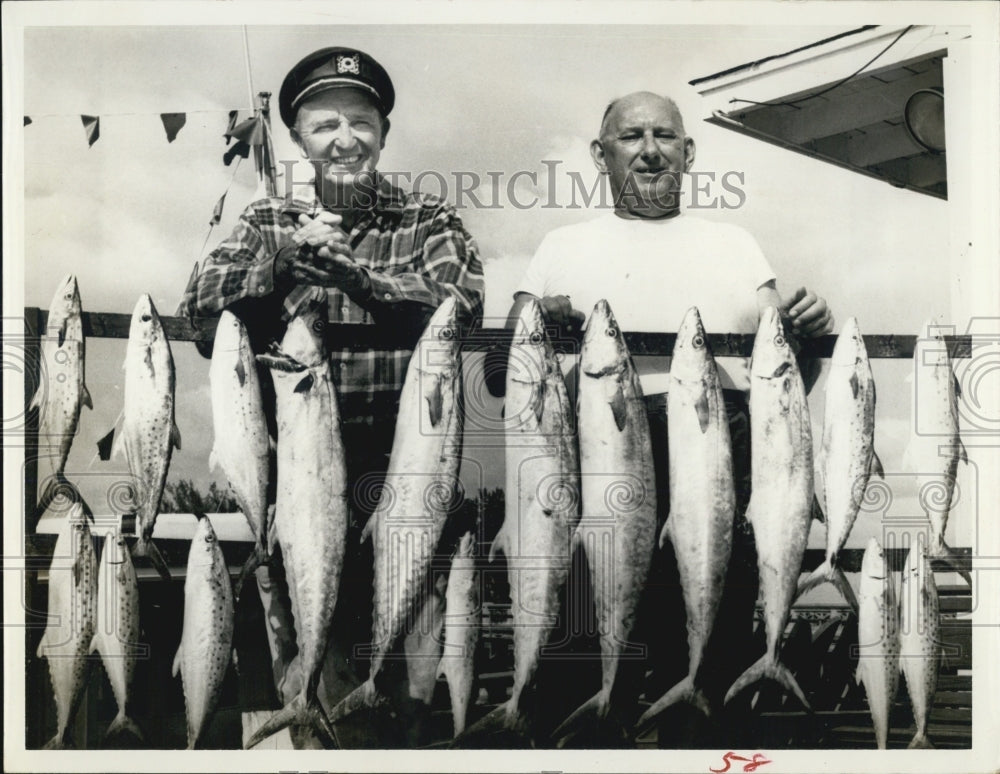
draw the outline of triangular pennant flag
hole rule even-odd
[[[186,124],[186,113],[163,113],[160,117],[167,135],[168,143],[173,142],[181,128]]]
[[[216,225],[220,222],[223,210],[226,193],[224,193],[217,202],[213,211],[213,215],[209,225],[213,226]]]
[[[236,141],[225,153],[223,157],[224,162],[227,167],[231,164],[235,157],[239,156],[243,158],[248,158],[250,151],[250,146],[241,141]]]
[[[232,132],[235,127],[238,114],[238,110],[229,111],[227,129],[223,136],[228,142],[232,136]]]
[[[87,135],[88,146],[92,146],[99,138],[100,134],[99,117],[86,115],[81,115],[81,119]]]
[[[31,118],[30,117],[25,115],[23,118],[24,122],[24,126],[26,126],[32,123],[33,123]]]
[[[263,141],[263,133],[261,127],[260,116],[256,115],[238,124],[230,132],[231,137],[250,145],[260,145]]]

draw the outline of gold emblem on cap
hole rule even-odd
[[[338,74],[348,73],[359,74],[360,68],[360,62],[358,53],[349,56],[343,55],[338,55],[336,59],[336,68]]]

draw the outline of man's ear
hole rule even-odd
[[[685,152],[685,162],[684,171],[689,172],[694,162],[696,153],[696,148],[694,139],[687,135],[684,142]]]
[[[598,171],[604,174],[608,173],[603,145],[600,140],[596,139],[591,142],[590,151],[593,162]]]
[[[301,136],[293,126],[289,131],[292,140],[299,149],[300,153],[303,158],[308,159],[308,155]]]
[[[385,140],[388,133],[391,125],[390,121],[387,117],[383,116],[382,119],[382,129],[380,141],[380,149],[384,149],[385,145]]]

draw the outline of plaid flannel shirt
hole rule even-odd
[[[433,196],[404,192],[380,176],[376,204],[359,217],[348,235],[354,261],[366,270],[372,288],[367,298],[354,301],[337,288],[326,288],[330,322],[420,326],[449,295],[455,295],[469,318],[481,317],[484,291],[483,271],[475,243],[452,206]],[[300,248],[290,239],[298,227],[297,218],[300,212],[313,217],[324,208],[311,185],[291,200],[272,198],[255,201],[244,211],[232,234],[207,257],[199,274],[192,278],[178,310],[189,317],[213,316],[230,307],[250,326],[260,321],[277,335],[279,321],[286,324],[315,289],[307,286],[278,287],[274,277],[274,261],[279,250]],[[332,348],[330,354],[342,418],[394,418],[403,381],[412,349],[354,351]]]

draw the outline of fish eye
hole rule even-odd
[[[786,340],[782,335],[778,334],[773,341],[775,346],[782,347],[786,344]]]
[[[692,343],[695,348],[702,348],[705,344],[705,340],[703,336],[699,334],[693,338]]]
[[[613,327],[609,327],[606,331],[606,336],[613,338],[617,337],[618,333],[617,328]]]
[[[316,319],[312,324],[312,329],[316,332],[322,332],[325,328],[325,321],[321,319]]]
[[[207,543],[211,543],[215,541],[215,536],[211,534],[207,535],[206,535],[205,539]]]
[[[152,320],[152,316],[147,314],[143,314],[140,318],[142,322],[149,322]]]
[[[529,340],[531,344],[537,345],[542,343],[543,338],[541,333],[536,331],[529,336]]]
[[[447,327],[442,329],[440,333],[440,338],[446,340],[452,340],[456,336],[454,329]]]

